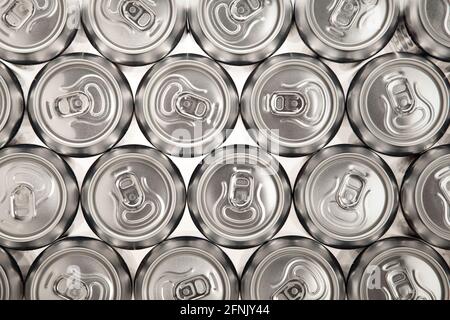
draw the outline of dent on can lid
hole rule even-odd
[[[0,57],[11,62],[16,63],[31,64],[44,62],[49,60],[60,54],[70,43],[74,37],[79,27],[79,5],[77,1],[73,1],[63,0],[59,1],[41,0],[5,0],[0,3]]]
[[[21,145],[7,148],[0,150],[0,175],[1,179],[0,188],[0,246],[21,250],[38,248],[47,245],[57,239],[66,231],[73,221],[78,207],[79,195],[76,179],[72,171],[65,161],[48,149],[36,146]]]
[[[380,238],[388,229],[394,220],[398,207],[398,189],[393,172],[388,166],[378,155],[366,148],[348,145],[337,145],[323,150],[314,155],[301,170],[297,179],[294,194],[294,201],[299,219],[311,235],[323,243],[337,248],[353,248],[366,246]]]
[[[405,14],[408,30],[416,43],[429,54],[439,59],[448,60],[450,61],[450,2],[447,0],[409,0],[406,9],[406,14]]]
[[[430,150],[424,154],[411,165],[405,176],[402,188],[402,207],[408,222],[419,236],[431,244],[440,247],[450,249],[450,146],[442,146]]]
[[[242,277],[241,292],[243,300],[340,300],[345,299],[345,283],[343,273],[337,260],[326,248],[316,241],[300,237],[285,237],[269,241],[257,250],[247,263]]]
[[[194,37],[202,48],[214,59],[227,63],[240,65],[256,63],[266,58],[275,52],[285,40],[291,27],[293,12],[292,3],[288,0],[220,0],[216,1],[204,0],[198,0],[191,3],[189,14],[189,25]]]
[[[136,97],[136,114],[141,130],[154,146],[166,153],[177,156],[197,156],[208,153],[221,144],[228,137],[235,125],[239,114],[239,103],[237,91],[231,78],[219,64],[208,58],[192,54],[181,54],[166,58],[154,66],[144,77],[138,89]]]
[[[241,100],[241,110],[245,124],[250,134],[258,143],[262,147],[274,153],[289,156],[296,156],[314,153],[328,143],[336,133],[340,126],[345,111],[345,99],[339,81],[331,69],[317,59],[301,54],[289,53],[270,58],[261,64],[248,79]]]
[[[12,138],[16,133],[19,128],[24,112],[24,100],[20,84],[19,84],[18,80],[14,74],[7,66],[0,62],[0,147],[5,146]]]
[[[378,52],[387,44],[394,33],[396,28],[399,14],[399,8],[396,0],[312,0],[308,1],[296,0],[295,16],[298,29],[302,38],[309,47],[322,57],[340,62],[358,61],[366,59]]]
[[[273,237],[283,225],[288,215],[292,200],[290,183],[286,173],[280,164],[272,157],[258,148],[241,145],[234,145],[225,147],[214,151],[196,168],[190,183],[188,191],[188,205],[194,221],[202,233],[210,240],[220,245],[235,248],[246,248],[259,245]]]
[[[142,146],[127,146],[114,149],[101,157],[90,169],[85,179],[82,190],[82,206],[87,221],[98,236],[112,245],[132,249],[147,247],[151,246],[163,240],[171,233],[178,223],[184,211],[186,194],[185,187],[180,173],[171,160],[157,150]]]
[[[237,300],[239,296],[239,282],[237,274],[232,263],[226,254],[217,246],[205,240],[191,237],[169,239],[155,247],[143,260],[136,273],[134,290],[135,298],[139,300],[177,300],[181,301],[194,300]]]
[[[91,54],[81,53],[75,53],[58,57],[44,67],[32,84],[29,96],[28,109],[30,120],[38,136],[52,149],[61,154],[73,156],[92,156],[103,152],[113,147],[124,134],[131,121],[133,110],[133,99],[131,90],[125,77],[115,65],[103,58]]]
[[[162,58],[172,50],[181,38],[186,26],[186,14],[183,1],[173,0],[112,0],[108,1],[85,1],[83,9],[83,23],[87,34],[93,45],[107,58],[117,63],[132,65],[142,65],[152,63]]]
[[[347,286],[349,299],[357,300],[450,300],[450,269],[444,260],[434,249],[422,242],[411,238],[389,238],[376,243],[361,253],[354,263],[350,271]]]
[[[428,60],[420,56],[404,53],[399,54],[391,53],[374,59],[362,68],[354,79],[350,88],[347,103],[349,118],[353,128],[361,140],[376,151],[396,156],[408,155],[422,152],[429,148],[441,138],[447,129],[450,121],[450,84],[440,69]]]
[[[104,242],[89,238],[73,237],[61,240],[52,245],[40,254],[31,267],[25,282],[25,297],[29,300],[130,300],[132,295],[132,282],[127,265],[120,255],[111,247]]]
[[[0,300],[21,300],[23,296],[23,281],[20,269],[13,257],[6,251],[0,247]]]

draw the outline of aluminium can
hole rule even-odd
[[[63,0],[54,1],[28,0],[4,0],[0,5],[0,58],[14,63],[23,64],[36,64],[48,61],[54,58],[63,52],[69,45],[72,41],[79,27],[80,14],[80,10],[78,1]]]
[[[434,64],[422,56],[406,53],[391,53],[376,58],[365,65],[354,78],[349,90],[347,102],[347,108],[350,122],[355,132],[364,143],[376,151],[393,156],[405,156],[420,153],[432,147],[444,134],[450,124],[450,85],[448,80],[441,70]]]
[[[195,54],[180,54],[165,58],[152,67],[142,80],[136,95],[136,115],[139,126],[146,137],[156,148],[170,155],[185,157],[196,157],[210,152],[221,145],[231,133],[236,123],[239,113],[239,100],[237,90],[232,80],[226,71],[217,63],[211,59]]]
[[[137,300],[176,300],[180,301],[201,300],[237,300],[239,296],[239,283],[238,276],[230,259],[219,247],[205,240],[192,237],[182,237],[164,241],[151,250],[143,260],[138,269],[135,278],[134,295]]]
[[[232,145],[215,150],[200,163],[193,173],[188,189],[188,204],[191,215],[198,228],[209,240],[222,246],[239,249],[257,246],[270,239],[279,231],[285,222],[291,207],[292,198],[289,178],[281,165],[270,155],[258,148],[244,145]]]
[[[114,0],[110,1],[96,0],[84,0],[82,16],[82,20],[86,33],[92,44],[102,55],[116,63],[135,66],[153,63],[163,58],[177,45],[185,30],[187,21],[184,1],[174,0],[161,0],[157,1],[147,0]]]
[[[84,157],[100,154],[110,149],[123,137],[131,121],[134,107],[132,93],[126,78],[114,64],[103,58],[95,55],[84,53],[75,53],[61,56],[48,64],[42,69],[33,82],[30,91],[28,101],[28,112],[31,123],[36,133],[45,144],[56,152],[67,156]]]
[[[288,300],[292,301],[309,300],[345,300],[346,293],[344,276],[337,260],[325,247],[316,241],[306,238],[293,236],[280,238],[267,242],[257,250],[249,260],[244,270],[241,282],[241,295],[244,300]]]
[[[343,91],[338,79],[331,69],[319,60],[306,55],[294,53],[288,53],[269,58],[258,66],[256,70],[250,75],[244,88],[241,100],[241,114],[250,135],[263,148],[270,152],[284,156],[300,156],[313,153],[325,146],[336,134],[342,122],[345,110],[345,99]]]
[[[290,0],[219,0],[215,1],[205,0],[191,1],[188,17],[190,30],[197,42],[207,54],[216,60],[229,64],[244,65],[256,63],[270,56],[280,47],[287,37],[293,20],[293,8]]]
[[[161,152],[148,147],[132,145],[113,149],[99,158],[88,171],[82,187],[82,207],[86,220],[95,233],[105,241],[112,245],[127,249],[138,249],[152,246],[162,241],[174,230],[181,218],[185,208],[186,196],[185,186],[180,172],[173,162]]]
[[[23,280],[21,272],[16,262],[12,256],[4,249],[0,247],[0,301],[5,300],[22,300],[23,296]]]
[[[109,245],[101,241],[89,238],[77,237],[63,239],[55,243],[42,252],[33,263],[25,281],[25,296],[27,300],[129,300],[132,296],[132,280],[127,265],[120,255]]]
[[[450,270],[444,259],[432,248],[423,242],[412,238],[398,237],[385,239],[374,244],[362,252],[355,261],[351,268],[348,279],[347,287],[349,299],[354,300],[450,300]]]
[[[395,32],[399,16],[399,8],[397,0],[312,0],[308,1],[296,0],[295,5],[295,19],[300,34],[305,43],[320,56],[338,62],[353,62],[367,59],[375,54],[385,47]]]
[[[310,234],[316,239],[329,246],[345,249],[364,247],[379,239],[391,226],[398,211],[399,201],[398,189],[394,174],[382,158],[368,148],[349,145],[337,145],[322,150],[312,156],[299,173],[294,190],[294,202],[299,220]]]
[[[46,148],[29,145],[18,145],[0,150],[0,175],[2,182],[0,186],[0,246],[18,250],[36,249],[48,245],[63,235],[72,223],[78,209],[79,193],[77,182],[74,174],[68,164],[58,155]]]

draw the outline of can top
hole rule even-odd
[[[0,5],[0,57],[11,62],[28,64],[44,62],[53,58],[62,52],[69,44],[75,35],[79,26],[79,6],[78,2],[59,1],[21,0],[3,1]]]
[[[136,114],[139,125],[143,132],[153,145],[169,155],[191,157],[206,154],[223,143],[234,127],[239,114],[239,100],[237,91],[231,78],[222,67],[211,59],[196,54],[180,54],[166,58],[154,65],[144,77],[138,89],[136,97]]]
[[[52,245],[40,254],[31,267],[25,283],[25,298],[33,300],[110,300],[131,299],[132,291],[131,277],[124,261],[117,252],[105,243],[91,238],[74,237],[61,240]]]
[[[21,300],[23,297],[23,281],[21,272],[18,265],[14,259],[7,251],[0,247],[0,301],[5,300]]]
[[[49,244],[61,236],[68,228],[72,222],[77,211],[79,197],[76,179],[68,164],[57,155],[48,149],[36,146],[21,145],[7,148],[0,150],[0,176],[2,180],[0,187],[0,245],[10,248],[22,250],[38,248]]]
[[[446,0],[411,0],[406,7],[405,17],[408,29],[414,40],[417,44],[429,54],[437,58],[450,61],[450,3]]]
[[[256,140],[261,147],[272,152],[287,156],[296,156],[314,153],[328,143],[340,127],[345,109],[345,98],[339,81],[331,69],[319,60],[303,54],[289,53],[272,57],[263,62],[252,74],[247,81],[241,98],[241,110],[243,118],[251,136]]]
[[[444,259],[431,247],[420,241],[414,239],[401,237],[385,239],[374,244],[360,254],[354,263],[350,271],[347,286],[349,299],[356,300],[448,300],[450,296],[450,270]]]
[[[449,125],[450,117],[450,84],[440,69],[428,60],[420,56],[406,53],[390,53],[374,59],[363,67],[355,77],[350,87],[347,104],[349,117],[352,126],[359,137],[370,147],[379,152],[397,156],[408,155],[422,152],[428,149],[440,139]]]
[[[343,273],[337,260],[323,245],[313,240],[300,237],[285,237],[269,241],[257,250],[247,263],[242,278],[242,297],[246,300],[337,300],[345,299],[345,283]]]
[[[108,1],[85,1],[83,11],[83,23],[87,34],[93,45],[107,58],[117,63],[132,65],[140,65],[152,63],[161,59],[173,49],[182,36],[186,26],[186,13],[183,1],[171,0],[160,1],[146,0],[112,0]]]
[[[222,0],[216,1],[201,0],[191,2],[189,13],[189,24],[194,37],[203,49],[216,60],[226,63],[242,65],[256,63],[268,57],[279,48],[286,38],[291,27],[293,12],[292,3],[288,0]]]
[[[141,300],[200,300],[204,299],[211,300],[237,300],[239,296],[239,283],[237,274],[232,263],[224,252],[217,246],[205,240],[191,237],[184,237],[167,240],[156,246],[144,259],[138,269],[135,280],[135,298]]]
[[[300,171],[295,187],[294,196],[298,217],[310,234],[323,243],[337,248],[353,248],[366,246],[380,238],[388,229],[395,218],[398,208],[398,189],[394,175],[386,163],[376,154],[367,148],[347,145],[338,145],[321,150],[315,154]]]
[[[105,154],[96,161],[87,174],[82,189],[82,205],[86,219],[93,230],[104,240],[113,245],[130,249],[144,248],[157,244],[171,233],[179,221],[184,211],[186,194],[185,187],[180,173],[170,159],[155,149],[142,146],[128,146],[116,148]]]
[[[402,188],[402,205],[405,216],[412,227],[419,235],[422,238],[433,245],[445,248],[450,249],[450,146],[442,146],[429,150],[413,163],[408,170],[405,176]]]
[[[292,200],[290,183],[287,175],[281,165],[271,156],[258,148],[242,145],[234,145],[221,148],[214,151],[202,161],[196,169],[190,182],[188,193],[188,205],[194,221],[204,235],[210,240],[223,246],[235,248],[246,248],[259,245],[273,237],[285,222],[290,209]]]
[[[133,99],[131,90],[125,77],[115,65],[103,58],[95,55],[84,53],[75,53],[62,56],[52,61],[43,68],[34,81],[30,90],[28,105],[29,116],[34,129],[40,138],[52,149],[61,154],[73,156],[92,156],[103,152],[115,145],[125,132],[131,120],[133,112]]]
[[[388,43],[395,31],[399,14],[399,8],[396,0],[319,0],[301,1],[297,0],[295,10],[296,20],[299,31],[303,39],[310,48],[322,57],[340,62],[356,61],[366,59],[378,52]]]

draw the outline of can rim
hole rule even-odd
[[[22,273],[16,261],[12,255],[4,248],[0,247],[0,271],[2,268],[7,277],[6,281],[9,286],[9,294],[7,298],[11,300],[22,300],[24,293],[24,283]]]

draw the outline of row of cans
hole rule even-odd
[[[341,62],[358,61],[368,59],[382,49],[394,34],[400,16],[404,14],[408,28],[417,44],[429,54],[440,59],[450,60],[450,6],[447,0],[411,0],[407,1],[393,0],[315,0],[311,1],[297,0],[293,7],[291,0],[190,0],[143,1],[136,0],[83,1],[81,13],[79,0],[48,1],[32,0],[3,1],[0,10],[2,18],[0,22],[0,57],[13,63],[28,64],[44,62],[53,59],[71,43],[79,26],[80,15],[86,32],[94,47],[104,56],[117,63],[129,65],[140,65],[154,63],[170,53],[182,37],[187,25],[202,49],[216,60],[231,64],[250,64],[260,62],[274,53],[286,39],[294,18],[302,39],[312,50],[322,57]]]
[[[131,299],[134,291],[134,298],[141,300],[237,300],[240,296],[246,300],[340,300],[344,299],[367,300],[450,300],[450,268],[438,253],[423,242],[410,238],[388,238],[375,243],[360,254],[353,264],[346,282],[338,262],[325,247],[316,241],[301,237],[290,237],[278,238],[267,242],[257,250],[249,260],[240,279],[227,255],[217,246],[206,240],[191,237],[175,238],[162,242],[146,255],[140,265],[133,281],[125,262],[117,252],[107,244],[98,240],[74,237],[62,239],[46,249],[34,262],[23,285],[21,275],[16,263],[8,253],[0,248],[0,298],[22,299],[24,293],[26,299],[39,300],[109,300]]]
[[[179,170],[167,156],[152,148],[134,145],[118,147],[100,157],[88,171],[81,189],[81,205],[87,222],[99,237],[111,245],[126,249],[139,249],[153,246],[168,237],[179,223],[187,203],[193,219],[199,230],[211,241],[225,247],[240,249],[258,246],[274,237],[286,221],[293,200],[299,220],[310,234],[322,243],[337,248],[348,249],[365,247],[377,240],[389,229],[397,214],[401,202],[406,218],[418,235],[432,245],[450,250],[450,146],[443,146],[432,149],[418,158],[407,171],[400,194],[393,172],[380,156],[364,146],[338,145],[324,149],[311,157],[301,170],[292,193],[288,176],[280,164],[271,156],[258,148],[242,145],[232,145],[215,150],[200,163],[194,172],[187,192]],[[74,174],[64,160],[55,153],[43,147],[23,145],[5,148],[0,151],[0,175],[4,181],[0,187],[0,245],[17,250],[36,249],[50,244],[62,236],[72,223],[77,211],[80,196]]]

